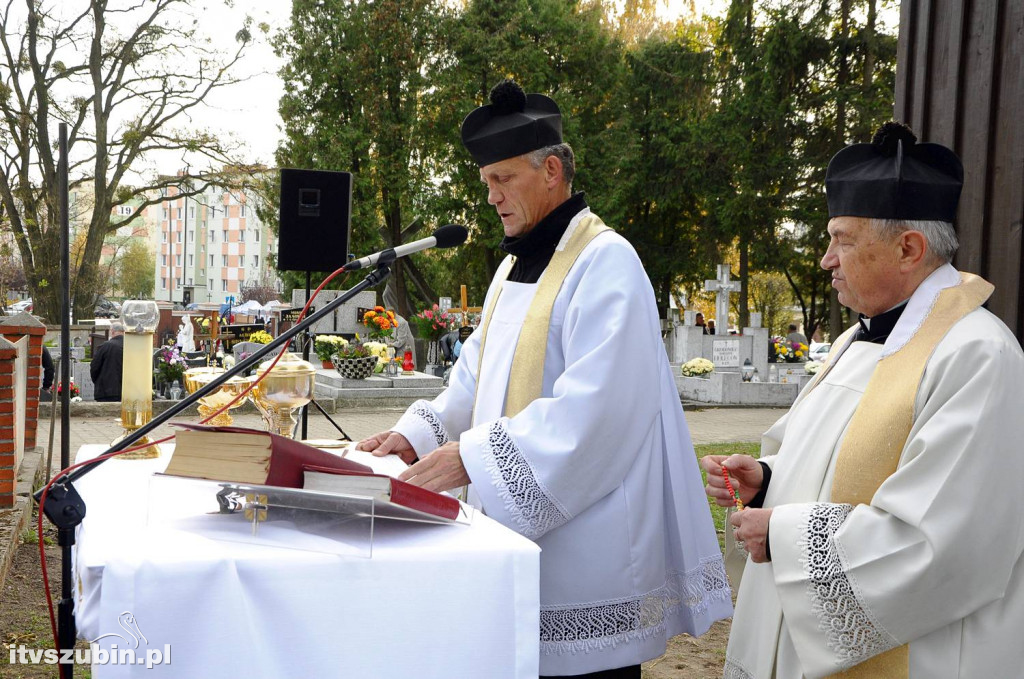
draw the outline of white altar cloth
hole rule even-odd
[[[75,552],[76,614],[79,637],[91,640],[112,632],[133,641],[118,619],[131,612],[144,639],[135,653],[171,646],[171,662],[148,669],[143,665],[94,665],[94,678],[155,676],[199,678],[230,675],[252,679],[290,677],[415,678],[504,677],[517,679],[537,676],[539,659],[539,547],[477,512],[471,525],[428,525],[376,520],[372,559],[214,540],[161,526],[147,525],[147,498],[151,474],[167,466],[169,449],[157,460],[110,460],[75,483],[87,504],[87,516],[78,530]],[[93,444],[79,449],[79,462],[102,453],[105,447]],[[132,647],[123,639],[107,636],[99,646]]]

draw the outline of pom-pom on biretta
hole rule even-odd
[[[919,143],[910,128],[900,123],[888,122],[880,128],[870,144],[854,144],[839,151],[830,161],[826,174],[826,192],[830,218],[844,216],[906,220],[935,220],[954,223],[963,180],[963,166],[953,150],[934,143]]]
[[[491,89],[489,96],[494,115],[505,115],[525,111],[527,100],[527,95],[517,83],[509,78],[500,82]]]
[[[917,137],[907,125],[890,120],[877,130],[872,139],[871,143],[876,146],[881,154],[885,156],[893,156],[897,154],[899,142],[903,142],[904,149],[911,147],[917,142]]]
[[[512,80],[506,80],[497,84],[490,92],[490,103],[475,109],[463,121],[461,132],[463,143],[480,167],[562,142],[560,113],[555,101],[541,94],[525,94],[522,88]]]

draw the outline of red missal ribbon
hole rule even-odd
[[[744,509],[744,505],[738,492],[733,487],[730,481],[728,469],[722,466],[722,471],[724,479],[725,485],[730,494],[732,494],[734,498],[734,503],[738,511]]]

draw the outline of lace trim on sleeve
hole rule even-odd
[[[834,652],[842,669],[848,668],[876,655],[899,645],[898,641],[886,632],[859,600],[856,585],[845,572],[834,536],[853,509],[850,504],[813,504],[807,518],[799,545],[807,554],[804,565],[813,612],[819,619],[819,629],[825,633],[827,646]]]
[[[571,518],[542,487],[521,451],[507,431],[504,421],[500,419],[491,426],[482,448],[485,469],[490,473],[492,481],[520,533],[529,538],[535,538],[565,523]]]
[[[434,448],[439,447],[450,440],[448,432],[440,417],[426,400],[418,400],[412,404],[406,412],[401,417],[397,426],[401,427],[408,425],[414,426],[427,432],[434,440]],[[430,451],[417,451],[421,454]]]
[[[732,657],[727,656],[726,659],[724,668],[723,679],[755,679],[754,674],[748,671]]]
[[[639,596],[576,606],[541,607],[540,622],[541,652],[549,655],[592,651],[667,633],[666,620],[685,606],[689,615],[698,615],[704,612],[713,600],[730,597],[723,561],[718,557],[704,560],[698,567],[687,573],[670,573],[663,586]]]

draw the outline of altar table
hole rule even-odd
[[[146,521],[152,474],[167,467],[170,447],[164,447],[159,460],[110,460],[75,483],[87,505],[87,516],[78,530],[75,557],[76,597],[75,614],[80,638],[91,640],[110,633],[98,645],[126,647],[125,613],[133,614],[140,658],[149,649],[171,648],[170,665],[93,665],[95,679],[118,677],[243,677],[247,679],[310,677],[450,679],[466,678],[517,679],[537,676],[539,657],[539,547],[478,512],[470,525],[426,525],[379,519],[375,522],[372,557],[350,556],[224,541]],[[105,447],[91,444],[78,451],[79,461],[101,454]]]

